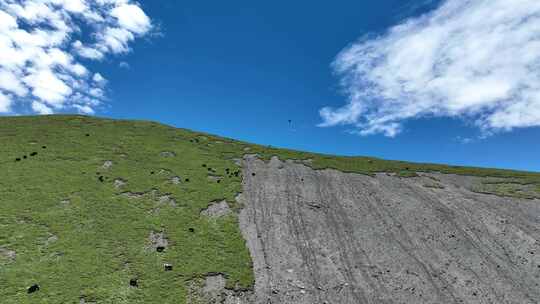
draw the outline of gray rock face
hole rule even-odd
[[[468,188],[475,178],[428,173],[416,178],[401,178],[380,173],[375,177],[344,173],[334,170],[314,170],[301,164],[280,161],[275,158],[266,163],[252,156],[243,159],[244,179],[243,209],[240,215],[240,225],[253,259],[256,279],[255,291],[256,303],[330,303],[334,304],[359,303],[502,303],[531,304],[540,303],[540,201],[505,198],[471,192]]]

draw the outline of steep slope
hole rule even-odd
[[[250,258],[234,216],[215,218],[201,216],[200,212],[214,201],[228,200],[234,207],[234,198],[241,190],[239,169],[234,163],[208,148],[207,144],[196,145],[197,134],[146,122],[129,122],[76,117],[47,117],[0,118],[0,153],[2,177],[0,181],[0,293],[0,303],[184,303],[192,285],[197,284],[208,275],[222,273],[227,275],[227,287],[239,290],[252,286],[253,277]],[[39,290],[29,294],[27,288],[38,284]],[[164,264],[170,264],[172,269],[167,271]]]
[[[540,175],[535,173],[400,162],[361,157],[338,157],[264,147],[144,121],[123,121],[77,116],[2,117],[0,120],[0,281],[1,303],[261,303],[270,298],[286,303],[321,300],[330,303],[355,303],[356,299],[379,302],[381,291],[387,301],[417,299],[368,277],[369,253],[379,255],[381,248],[397,248],[394,253],[381,254],[376,266],[386,266],[386,260],[403,258],[395,263],[408,264],[418,275],[417,281],[396,273],[388,277],[398,283],[407,282],[425,297],[436,288],[440,289],[439,301],[466,297],[444,288],[458,288],[451,276],[468,275],[471,268],[480,278],[489,276],[483,284],[473,280],[480,292],[503,299],[512,295],[525,301],[536,300],[538,279],[537,256],[523,254],[538,244],[538,199],[540,195]],[[467,264],[457,270],[447,269],[449,282],[433,280],[423,284],[417,283],[431,278],[422,264],[438,269],[447,246],[453,246],[452,256],[475,254],[467,263],[488,257],[502,268],[494,271],[491,263],[476,269]],[[466,239],[465,229],[500,229],[494,224],[477,224],[473,219],[493,219],[496,214],[508,222],[508,238],[483,231],[473,240]],[[425,239],[418,230],[425,229],[462,230],[454,235],[457,241],[449,245],[442,241],[442,232]],[[321,261],[321,251],[313,243],[319,236],[329,250],[337,250],[337,261]],[[415,212],[429,219],[427,223],[399,228]],[[305,285],[297,298],[295,286],[289,294],[284,284],[289,276]],[[330,280],[345,284],[338,292],[311,289],[332,287]],[[503,291],[496,294],[488,290],[486,282],[496,282]],[[417,175],[449,173],[460,175],[435,175],[440,181]],[[287,270],[280,266],[278,257],[292,263]],[[515,264],[518,255],[526,260],[526,264]],[[289,162],[269,161],[274,155]],[[261,255],[275,259],[261,263]],[[257,154],[257,158],[242,158],[247,154]],[[466,187],[451,186],[465,181]],[[397,176],[387,177],[377,172],[384,172]],[[285,181],[290,189],[282,190]],[[384,204],[397,204],[394,209]],[[533,238],[536,245],[528,247]],[[520,271],[524,277],[515,278]]]
[[[390,174],[378,174],[374,177],[331,170],[314,170],[302,164],[280,161],[277,157],[266,163],[252,155],[244,158],[245,175],[243,201],[245,206],[240,215],[241,226],[253,258],[256,278],[255,289],[258,303],[504,303],[527,304],[540,303],[540,201],[500,197],[472,192],[469,188],[480,178],[428,173],[413,178],[403,178]]]

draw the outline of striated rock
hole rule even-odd
[[[540,201],[501,197],[472,192],[470,186],[479,178],[439,174],[424,174],[418,177],[407,178],[378,174],[374,177],[331,170],[314,170],[300,163],[282,162],[276,158],[266,163],[253,156],[246,156],[243,161],[244,173],[242,204],[244,208],[240,214],[240,225],[253,259],[255,276],[255,303],[344,303],[498,303],[527,304],[540,303]]]

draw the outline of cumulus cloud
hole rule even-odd
[[[365,135],[381,133],[387,136],[394,136],[401,132],[406,120],[425,117],[457,117],[473,123],[485,134],[517,128],[540,126],[540,2],[536,0],[446,0],[437,8],[428,14],[407,20],[376,37],[364,38],[353,44],[340,53],[333,64],[348,99],[347,104],[340,108],[324,108],[319,111],[323,120],[320,126],[353,125],[358,133]]]
[[[100,73],[92,73],[85,65],[91,60],[102,60],[109,54],[122,54],[130,51],[130,42],[149,33],[154,25],[137,3],[130,0],[0,0],[0,113],[11,113],[15,105],[40,114],[50,114],[57,111],[73,109],[83,113],[91,114],[105,99],[105,87],[107,80]]]

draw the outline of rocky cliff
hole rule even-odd
[[[361,175],[331,170],[314,170],[304,164],[272,158],[268,163],[253,156],[246,156],[242,162],[244,173],[243,194],[239,199],[244,206],[240,214],[240,226],[251,253],[254,265],[256,303],[374,303],[502,303],[529,304],[540,303],[540,201],[496,196],[474,192],[469,190],[483,178],[431,173],[421,174],[417,177],[402,178],[392,174]]]

